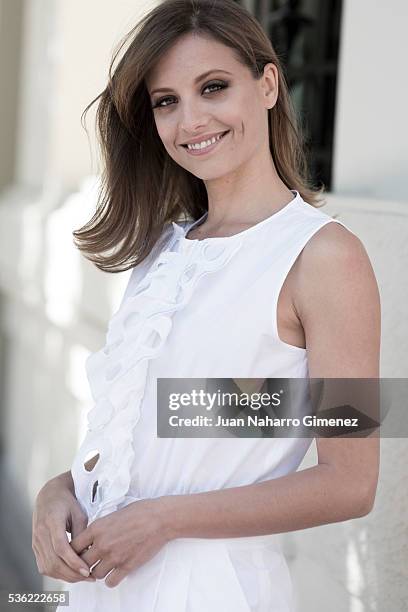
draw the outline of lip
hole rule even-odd
[[[215,136],[218,136],[219,134],[223,134],[228,130],[223,130],[225,131],[215,132],[217,133],[204,134],[192,139],[187,142],[183,143],[181,143],[181,146],[185,146],[188,144],[196,144],[210,139]]]
[[[189,149],[186,145],[182,145],[188,154],[195,156],[204,155],[210,152],[216,148],[224,139],[228,135],[230,131],[229,130],[222,132],[216,133],[211,136],[203,137],[195,142],[201,142],[209,139],[220,134],[223,134],[222,138],[210,145],[202,149]],[[187,144],[196,144],[192,141]]]

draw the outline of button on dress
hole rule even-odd
[[[248,229],[228,237],[189,239],[186,233],[205,219],[207,212],[195,222],[167,224],[162,239],[146,260],[133,269],[121,305],[109,322],[105,346],[88,357],[86,369],[94,404],[88,415],[88,431],[73,461],[71,470],[77,499],[91,522],[140,499],[202,492],[252,484],[280,477],[296,471],[312,442],[312,438],[157,438],[157,378],[303,378],[308,376],[307,350],[283,342],[277,334],[277,302],[284,280],[305,245],[320,228],[330,222],[342,223],[304,201],[298,192],[293,190],[294,198],[279,211]],[[114,588],[107,587],[103,579],[64,585],[70,592],[70,606],[57,609],[87,612],[294,612],[293,587],[278,536],[274,535],[231,538],[180,538],[170,541],[148,562],[132,571]],[[101,455],[92,472],[86,471],[83,464],[95,449]]]

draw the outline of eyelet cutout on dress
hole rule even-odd
[[[123,324],[125,328],[133,327],[136,323],[140,322],[140,313],[136,311],[129,313],[124,320]]]
[[[108,381],[113,381],[122,369],[122,364],[118,363],[107,369],[105,375],[105,379]]]
[[[191,263],[185,270],[181,278],[181,282],[183,283],[187,283],[191,281],[194,277],[198,267],[198,263]]]
[[[102,429],[111,419],[113,415],[114,408],[111,402],[106,397],[101,397],[96,403],[94,407],[88,414],[88,420],[92,425],[92,429]]]
[[[160,345],[162,338],[160,334],[156,329],[152,328],[147,328],[146,331],[144,329],[144,339],[142,336],[141,346],[146,347],[150,349],[156,349]]]
[[[177,287],[176,292],[173,301],[174,304],[178,304],[179,303],[183,300],[184,290],[183,286],[181,284]]]
[[[92,488],[91,499],[91,503],[95,504],[96,498],[98,487],[98,480],[97,480],[93,483]]]
[[[224,252],[225,251],[225,247],[223,245],[219,244],[209,243],[205,243],[204,247],[203,248],[203,253],[206,258],[211,261],[216,259],[221,256]]]
[[[103,352],[106,354],[104,355],[109,355],[124,342],[122,337],[114,342],[104,347]]]
[[[89,450],[84,459],[83,465],[84,469],[87,473],[94,471],[96,466],[100,460],[100,451],[96,449],[92,449],[94,450]],[[93,467],[89,468],[86,465],[89,461],[95,458],[96,456],[98,457]]]

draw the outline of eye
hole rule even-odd
[[[164,98],[160,98],[152,107],[153,109],[158,108],[163,108],[171,105],[171,100],[175,99],[172,97],[174,96],[167,96]],[[170,103],[169,101],[170,99]]]
[[[218,82],[213,82],[205,86],[204,90],[205,89],[216,87],[218,89],[213,90],[210,93],[221,90],[227,87],[227,83],[222,81],[216,81]]]
[[[203,89],[203,92],[211,88],[210,94],[221,90],[229,86],[225,81],[218,81],[207,84]],[[174,100],[174,96],[167,96],[159,99],[152,107],[153,111],[156,108],[164,108],[169,106],[172,104],[168,102]]]

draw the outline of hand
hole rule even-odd
[[[109,587],[115,587],[133,570],[147,562],[170,540],[170,536],[166,533],[163,518],[165,516],[162,498],[139,500],[102,518],[97,519],[71,541],[71,546],[90,567],[93,576],[99,579],[106,577],[105,584]]]
[[[71,583],[83,581],[95,582],[95,578],[89,577],[89,568],[86,564],[74,551],[70,546],[66,532],[70,532],[73,538],[86,528],[87,518],[75,497],[66,485],[63,485],[57,477],[47,482],[37,495],[33,514],[32,527],[32,548],[34,552],[39,573]]]

